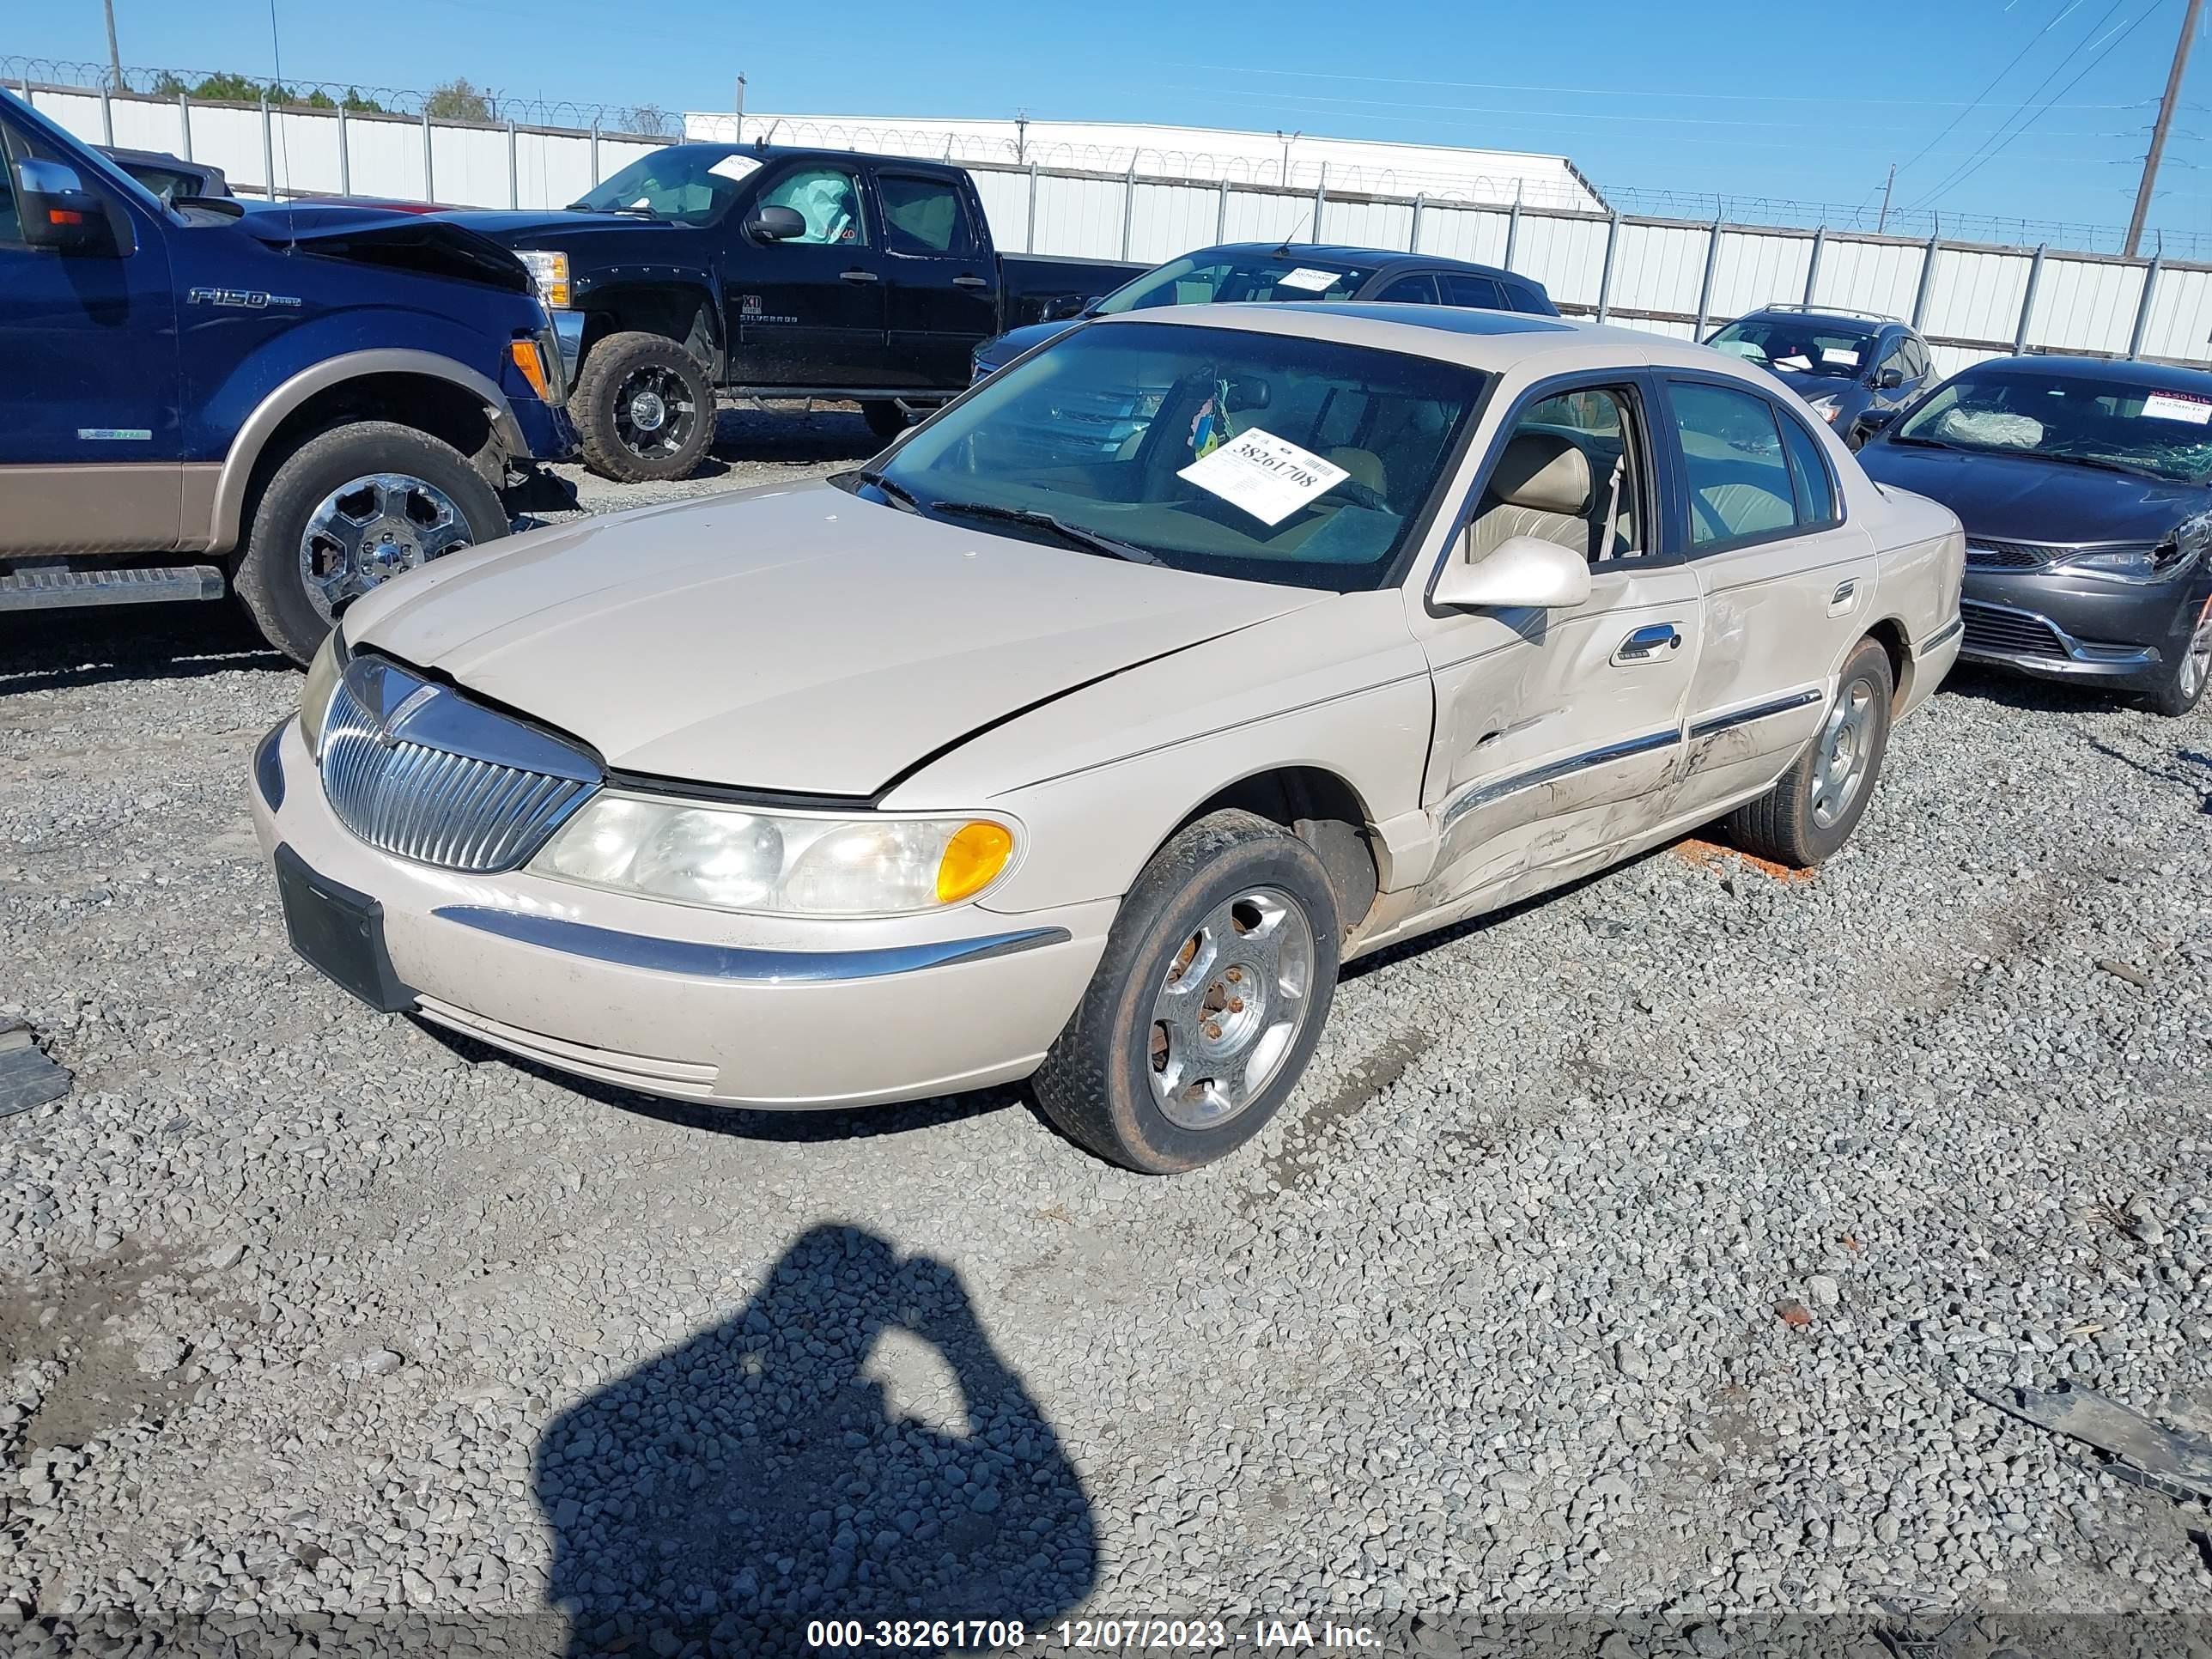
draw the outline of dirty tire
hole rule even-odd
[[[1310,847],[1282,827],[1247,811],[1224,810],[1202,818],[1174,836],[1146,866],[1115,919],[1103,957],[1081,1002],[1033,1080],[1036,1098],[1046,1118],[1071,1139],[1103,1158],[1143,1174],[1171,1174],[1194,1169],[1226,1155],[1261,1129],[1297,1086],[1327,1019],[1339,966],[1340,922],[1326,871]],[[1156,1095],[1153,1075],[1155,998],[1196,928],[1220,906],[1255,888],[1295,898],[1313,933],[1310,976],[1298,1024],[1268,1079],[1232,1116],[1201,1129],[1171,1121]]]
[[[1735,811],[1722,826],[1728,838],[1744,851],[1790,866],[1809,869],[1833,854],[1846,842],[1875,788],[1886,750],[1891,719],[1893,679],[1888,655],[1878,641],[1862,639],[1842,669],[1835,697],[1823,708],[1821,724],[1799,758],[1767,793]],[[1829,740],[1838,720],[1856,698],[1863,697],[1868,718],[1853,750],[1864,763],[1853,792],[1829,822],[1821,823],[1815,809],[1816,790],[1823,768],[1834,761]]]
[[[871,432],[878,438],[888,441],[904,431],[910,423],[908,417],[895,401],[871,399],[862,402],[861,411]]]
[[[301,665],[310,661],[331,625],[311,596],[301,562],[301,546],[311,517],[330,495],[352,480],[382,472],[418,478],[443,494],[467,522],[469,544],[489,542],[508,534],[509,520],[497,495],[468,456],[415,428],[373,420],[337,426],[308,441],[278,465],[256,503],[234,578],[234,589],[265,639]]]
[[[680,343],[659,335],[632,331],[611,334],[593,344],[583,361],[568,406],[586,465],[599,476],[621,483],[660,482],[688,477],[704,456],[714,435],[716,408],[714,391],[704,366]],[[637,374],[653,370],[679,382],[692,406],[689,424],[680,440],[665,452],[641,450],[624,420],[625,387]]]

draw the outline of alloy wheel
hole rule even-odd
[[[1272,1082],[1311,1013],[1316,951],[1312,922],[1298,900],[1279,888],[1257,886],[1216,904],[1183,939],[1171,958],[1154,1000],[1149,1033],[1149,1073],[1157,1104],[1170,1121],[1186,1130],[1213,1129],[1243,1112]]]
[[[690,441],[699,418],[698,406],[678,372],[661,365],[647,363],[630,370],[617,386],[611,404],[616,431],[624,447],[641,459],[657,460],[678,454]]]
[[[422,479],[402,473],[375,473],[354,479],[328,494],[310,515],[300,544],[301,568],[307,596],[326,622],[343,601],[360,595],[392,576],[471,544],[473,538],[467,520],[449,495]]]
[[[1872,754],[1875,689],[1863,679],[1849,682],[1842,690],[1820,732],[1812,783],[1811,809],[1814,825],[1825,830],[1833,825],[1848,809],[1865,781]]]

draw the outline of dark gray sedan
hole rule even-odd
[[[2160,713],[2179,716],[2197,704],[2212,674],[2212,372],[2139,362],[2034,356],[1986,362],[1953,378],[1898,417],[1859,451],[1862,465],[1875,479],[1938,500],[1959,515],[1967,533],[1962,657],[2039,676],[2102,682],[2142,693]]]

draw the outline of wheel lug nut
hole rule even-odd
[[[1204,1034],[1210,1039],[1218,1039],[1222,1034],[1217,1023],[1207,1021],[1203,1027]]]
[[[1240,968],[1231,967],[1226,972],[1224,976],[1228,981],[1232,983],[1240,982],[1242,978],[1242,971]]]
[[[1240,998],[1232,998],[1228,1004],[1228,1010],[1232,1012],[1242,1012],[1244,1007],[1243,1000]]]

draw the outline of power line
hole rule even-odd
[[[2037,108],[2011,135],[1941,185],[1917,205],[1926,207],[1958,184],[1962,183],[2001,153],[2056,103],[2056,100]],[[2154,0],[2152,4],[2114,34],[2101,52],[2079,71],[2056,95],[2059,98],[2100,64],[2130,33],[2157,10],[2160,0]]]
[[[2037,32],[1976,96],[1974,100],[1898,170],[1905,171],[1923,158],[1968,115],[1972,113],[2045,36],[2078,9],[2083,0],[2068,0],[2068,3],[2041,29]]]

